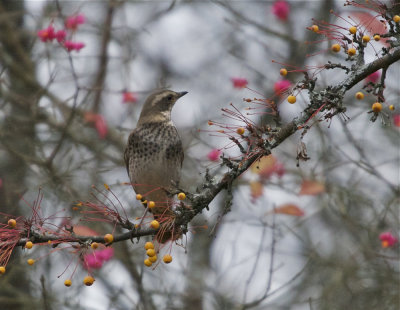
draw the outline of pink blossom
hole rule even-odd
[[[77,28],[80,24],[84,24],[86,19],[85,20],[85,16],[82,14],[78,14],[80,15],[71,16],[66,18],[65,23],[65,27],[68,29],[76,30]]]
[[[75,50],[78,51],[84,47],[85,47],[85,43],[81,42],[75,42],[67,40],[67,41],[64,42],[64,47],[69,51]]]
[[[368,84],[368,82],[376,83],[379,79],[381,75],[380,71],[375,71],[375,72],[369,75],[365,78],[365,80]]]
[[[104,139],[106,136],[108,131],[108,127],[106,122],[103,116],[99,114],[97,114],[97,117],[95,121],[95,127],[100,138],[100,139]]]
[[[51,41],[56,37],[55,34],[54,26],[50,25],[46,28],[41,30],[39,30],[37,34],[41,41],[44,42]]]
[[[104,263],[110,260],[114,255],[114,249],[110,247],[109,247],[102,249],[94,251],[95,252],[89,253],[84,255],[84,262],[85,262],[84,266],[89,269],[98,269],[102,267],[103,263]]]
[[[396,237],[390,232],[384,232],[379,235],[379,239],[381,240],[382,247],[385,248],[394,246],[397,242],[398,241]]]
[[[394,126],[399,127],[400,127],[400,114],[396,114],[394,115],[393,116],[393,120]]]
[[[59,43],[63,42],[65,39],[66,35],[66,31],[64,30],[60,30],[55,33],[55,37]]]
[[[236,88],[242,88],[246,87],[248,83],[247,79],[243,78],[231,78],[232,84],[233,82],[233,87]]]
[[[290,10],[290,7],[288,3],[284,0],[277,0],[279,1],[275,1],[271,8],[272,14],[273,14],[279,19],[285,21],[287,20]]]
[[[290,88],[291,84],[292,83],[288,80],[285,79],[275,82],[274,86],[274,90],[277,95],[280,95]]]
[[[129,92],[124,92],[123,95],[123,103],[135,103],[137,101],[137,97],[135,93]]]
[[[210,151],[207,156],[210,161],[218,161],[221,154],[221,151],[218,149],[214,149]]]

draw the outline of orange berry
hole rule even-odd
[[[154,229],[158,229],[160,227],[160,223],[156,220],[152,220],[154,221],[151,221],[150,226]]]
[[[145,259],[144,262],[145,266],[150,267],[152,266],[152,263],[149,258]]]
[[[212,121],[208,121],[208,125],[210,126],[214,124],[213,123]]]
[[[25,248],[30,249],[33,247],[33,243],[31,241],[27,241],[25,245]]]
[[[296,97],[293,95],[289,95],[291,96],[288,96],[287,100],[290,104],[294,104],[296,101]]]
[[[110,190],[110,188],[108,184],[104,183],[104,186],[106,190]]]
[[[352,34],[355,34],[357,31],[357,27],[353,26],[349,28],[349,32]]]
[[[8,226],[12,227],[10,228],[15,228],[17,224],[16,220],[14,219],[9,219],[8,222]]]
[[[4,274],[6,272],[6,268],[4,266],[0,266],[0,274]]]
[[[91,248],[95,250],[96,249],[98,248],[99,244],[95,242],[92,242],[91,244]]]
[[[154,249],[154,244],[151,242],[146,242],[144,246],[144,247],[146,250],[150,249]]]
[[[370,36],[366,35],[365,34],[362,38],[362,40],[364,43],[368,43],[370,40]]]
[[[393,21],[397,23],[399,23],[400,21],[400,16],[399,15],[395,15],[393,18]]]
[[[156,253],[154,249],[148,249],[146,252],[147,256],[151,257],[156,255]]]
[[[288,72],[287,73],[287,69],[283,68],[281,69],[280,70],[280,75],[282,76],[286,76]]]
[[[311,28],[312,31],[316,33],[318,33],[319,29],[318,25],[313,25]]]
[[[358,92],[355,94],[355,98],[359,100],[362,100],[364,98],[364,94],[362,92]]]
[[[136,197],[137,200],[141,200],[143,198],[141,194],[137,194]]]
[[[339,52],[341,48],[342,47],[338,44],[333,44],[331,48],[332,51],[335,52]]]
[[[354,56],[356,53],[356,49],[354,48],[349,48],[347,52],[349,56]]]
[[[390,105],[389,108],[391,111],[395,110],[395,109],[394,105]]]
[[[149,261],[153,263],[157,261],[157,255],[153,255],[155,256],[150,256],[148,259]]]
[[[112,243],[114,239],[113,235],[111,234],[106,234],[104,237],[104,241],[107,243]]]
[[[35,262],[35,260],[33,259],[28,259],[27,262],[29,265],[33,265]]]
[[[91,276],[86,276],[83,281],[83,282],[86,286],[90,286],[94,283],[95,279]]]
[[[64,285],[67,287],[70,287],[72,285],[72,281],[69,279],[68,279],[64,281]]]
[[[152,209],[152,207],[153,209],[156,205],[154,201],[149,201],[148,204],[148,208]]]
[[[379,113],[382,109],[382,104],[378,102],[375,102],[372,106],[372,111],[375,113]]]
[[[167,254],[165,255],[164,255],[163,259],[164,263],[169,264],[171,261],[172,263],[172,256],[168,254]]]
[[[380,39],[380,35],[374,35],[374,37],[373,37],[375,41],[379,41]]]
[[[177,197],[178,197],[179,201],[180,199],[181,201],[186,199],[186,197],[185,193],[181,192],[182,193],[179,193]]]
[[[239,135],[243,135],[245,131],[246,130],[242,127],[239,127],[236,131]]]

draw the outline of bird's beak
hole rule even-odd
[[[185,91],[182,91],[184,92],[178,92],[177,95],[178,93],[178,98],[179,98],[187,94],[189,92]]]

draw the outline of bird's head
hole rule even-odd
[[[161,90],[154,92],[147,98],[143,107],[139,119],[138,125],[150,122],[167,121],[171,121],[171,111],[176,101],[187,93],[186,91],[182,92],[176,92],[169,90]]]

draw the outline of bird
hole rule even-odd
[[[156,91],[149,95],[144,104],[136,128],[130,133],[124,153],[124,158],[129,178],[133,188],[136,193],[144,196],[142,198],[147,200],[147,206],[150,201],[155,202],[155,207],[146,209],[152,213],[155,219],[165,219],[172,214],[171,203],[169,192],[178,187],[181,175],[181,172],[184,155],[182,144],[179,134],[171,119],[171,112],[176,101],[188,93],[187,91],[177,92],[166,89]]]

